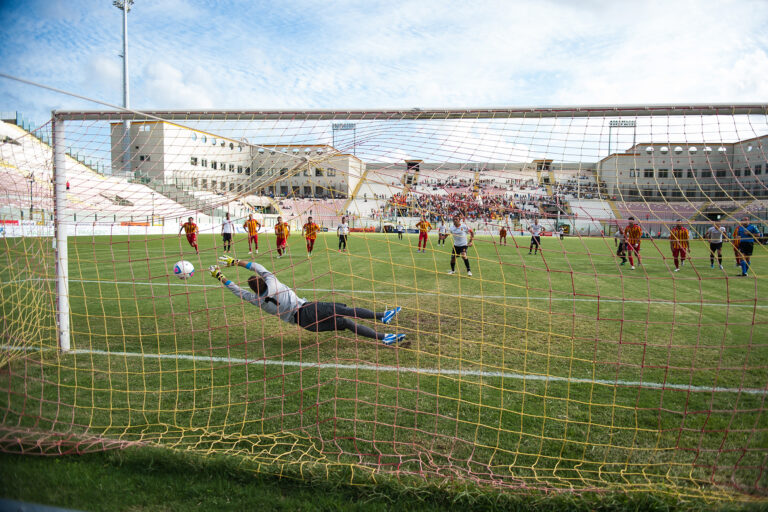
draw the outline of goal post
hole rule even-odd
[[[68,230],[67,226],[70,221],[67,214],[67,196],[66,145],[64,120],[58,118],[54,111],[51,122],[53,129],[53,152],[54,226],[56,269],[56,301],[57,335],[59,350],[63,353],[70,351],[70,317],[69,294],[69,277]]]

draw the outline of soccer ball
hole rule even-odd
[[[176,276],[181,279],[187,279],[191,277],[194,273],[194,267],[192,263],[186,260],[182,260],[177,262],[174,266],[173,271]]]

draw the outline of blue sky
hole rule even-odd
[[[399,108],[566,105],[580,104],[768,101],[768,1],[619,1],[453,2],[440,1],[292,2],[157,0],[138,0],[129,15],[131,92],[131,107],[138,109],[220,108],[266,109],[289,108]],[[2,72],[115,104],[121,104],[121,12],[107,0],[34,0],[0,2],[0,68]],[[0,110],[17,110],[42,121],[52,109],[100,108],[92,104],[0,78]]]

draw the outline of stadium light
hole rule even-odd
[[[611,153],[611,135],[614,128],[618,129],[621,128],[633,128],[633,148],[636,143],[636,120],[612,120],[609,122],[608,135],[608,155],[612,154]]]
[[[130,104],[129,99],[128,57],[128,52],[127,15],[135,1],[133,0],[114,0],[112,5],[123,11],[123,52],[121,56],[123,60],[123,107],[128,109]],[[126,120],[123,123],[124,127],[123,148],[123,163],[122,170],[124,175],[127,176],[131,173],[130,152],[130,121]]]

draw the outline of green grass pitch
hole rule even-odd
[[[667,240],[643,241],[643,264],[634,270],[618,265],[612,239],[543,238],[543,255],[528,255],[528,237],[510,238],[506,247],[480,236],[469,252],[473,276],[468,277],[460,260],[455,275],[448,275],[450,245],[438,246],[433,235],[426,253],[416,253],[416,235],[351,234],[348,253],[337,252],[335,236],[320,235],[310,260],[299,235],[290,237],[288,255],[277,260],[272,236],[260,236],[260,254],[253,257],[308,300],[333,301],[380,310],[397,304],[404,308],[391,327],[371,324],[385,331],[407,333],[406,343],[395,348],[345,332],[315,334],[287,324],[236,298],[204,271],[222,253],[220,237],[201,235],[199,257],[182,237],[82,237],[69,239],[73,352],[59,357],[55,349],[53,262],[49,240],[3,239],[0,286],[6,343],[15,347],[3,372],[3,429],[22,427],[154,444],[201,454],[232,454],[265,471],[357,471],[355,478],[371,479],[374,469],[405,479],[413,475],[501,485],[507,488],[644,491],[663,489],[671,495],[712,497],[766,493],[768,433],[765,408],[768,355],[767,251],[756,246],[752,276],[738,279],[731,251],[725,250],[725,271],[710,268],[706,247],[694,245],[692,262],[674,274]],[[184,282],[172,276],[173,264],[183,258],[196,265],[194,277]],[[244,285],[248,270],[224,268],[226,276]],[[249,258],[243,236],[235,244],[236,257]]]

